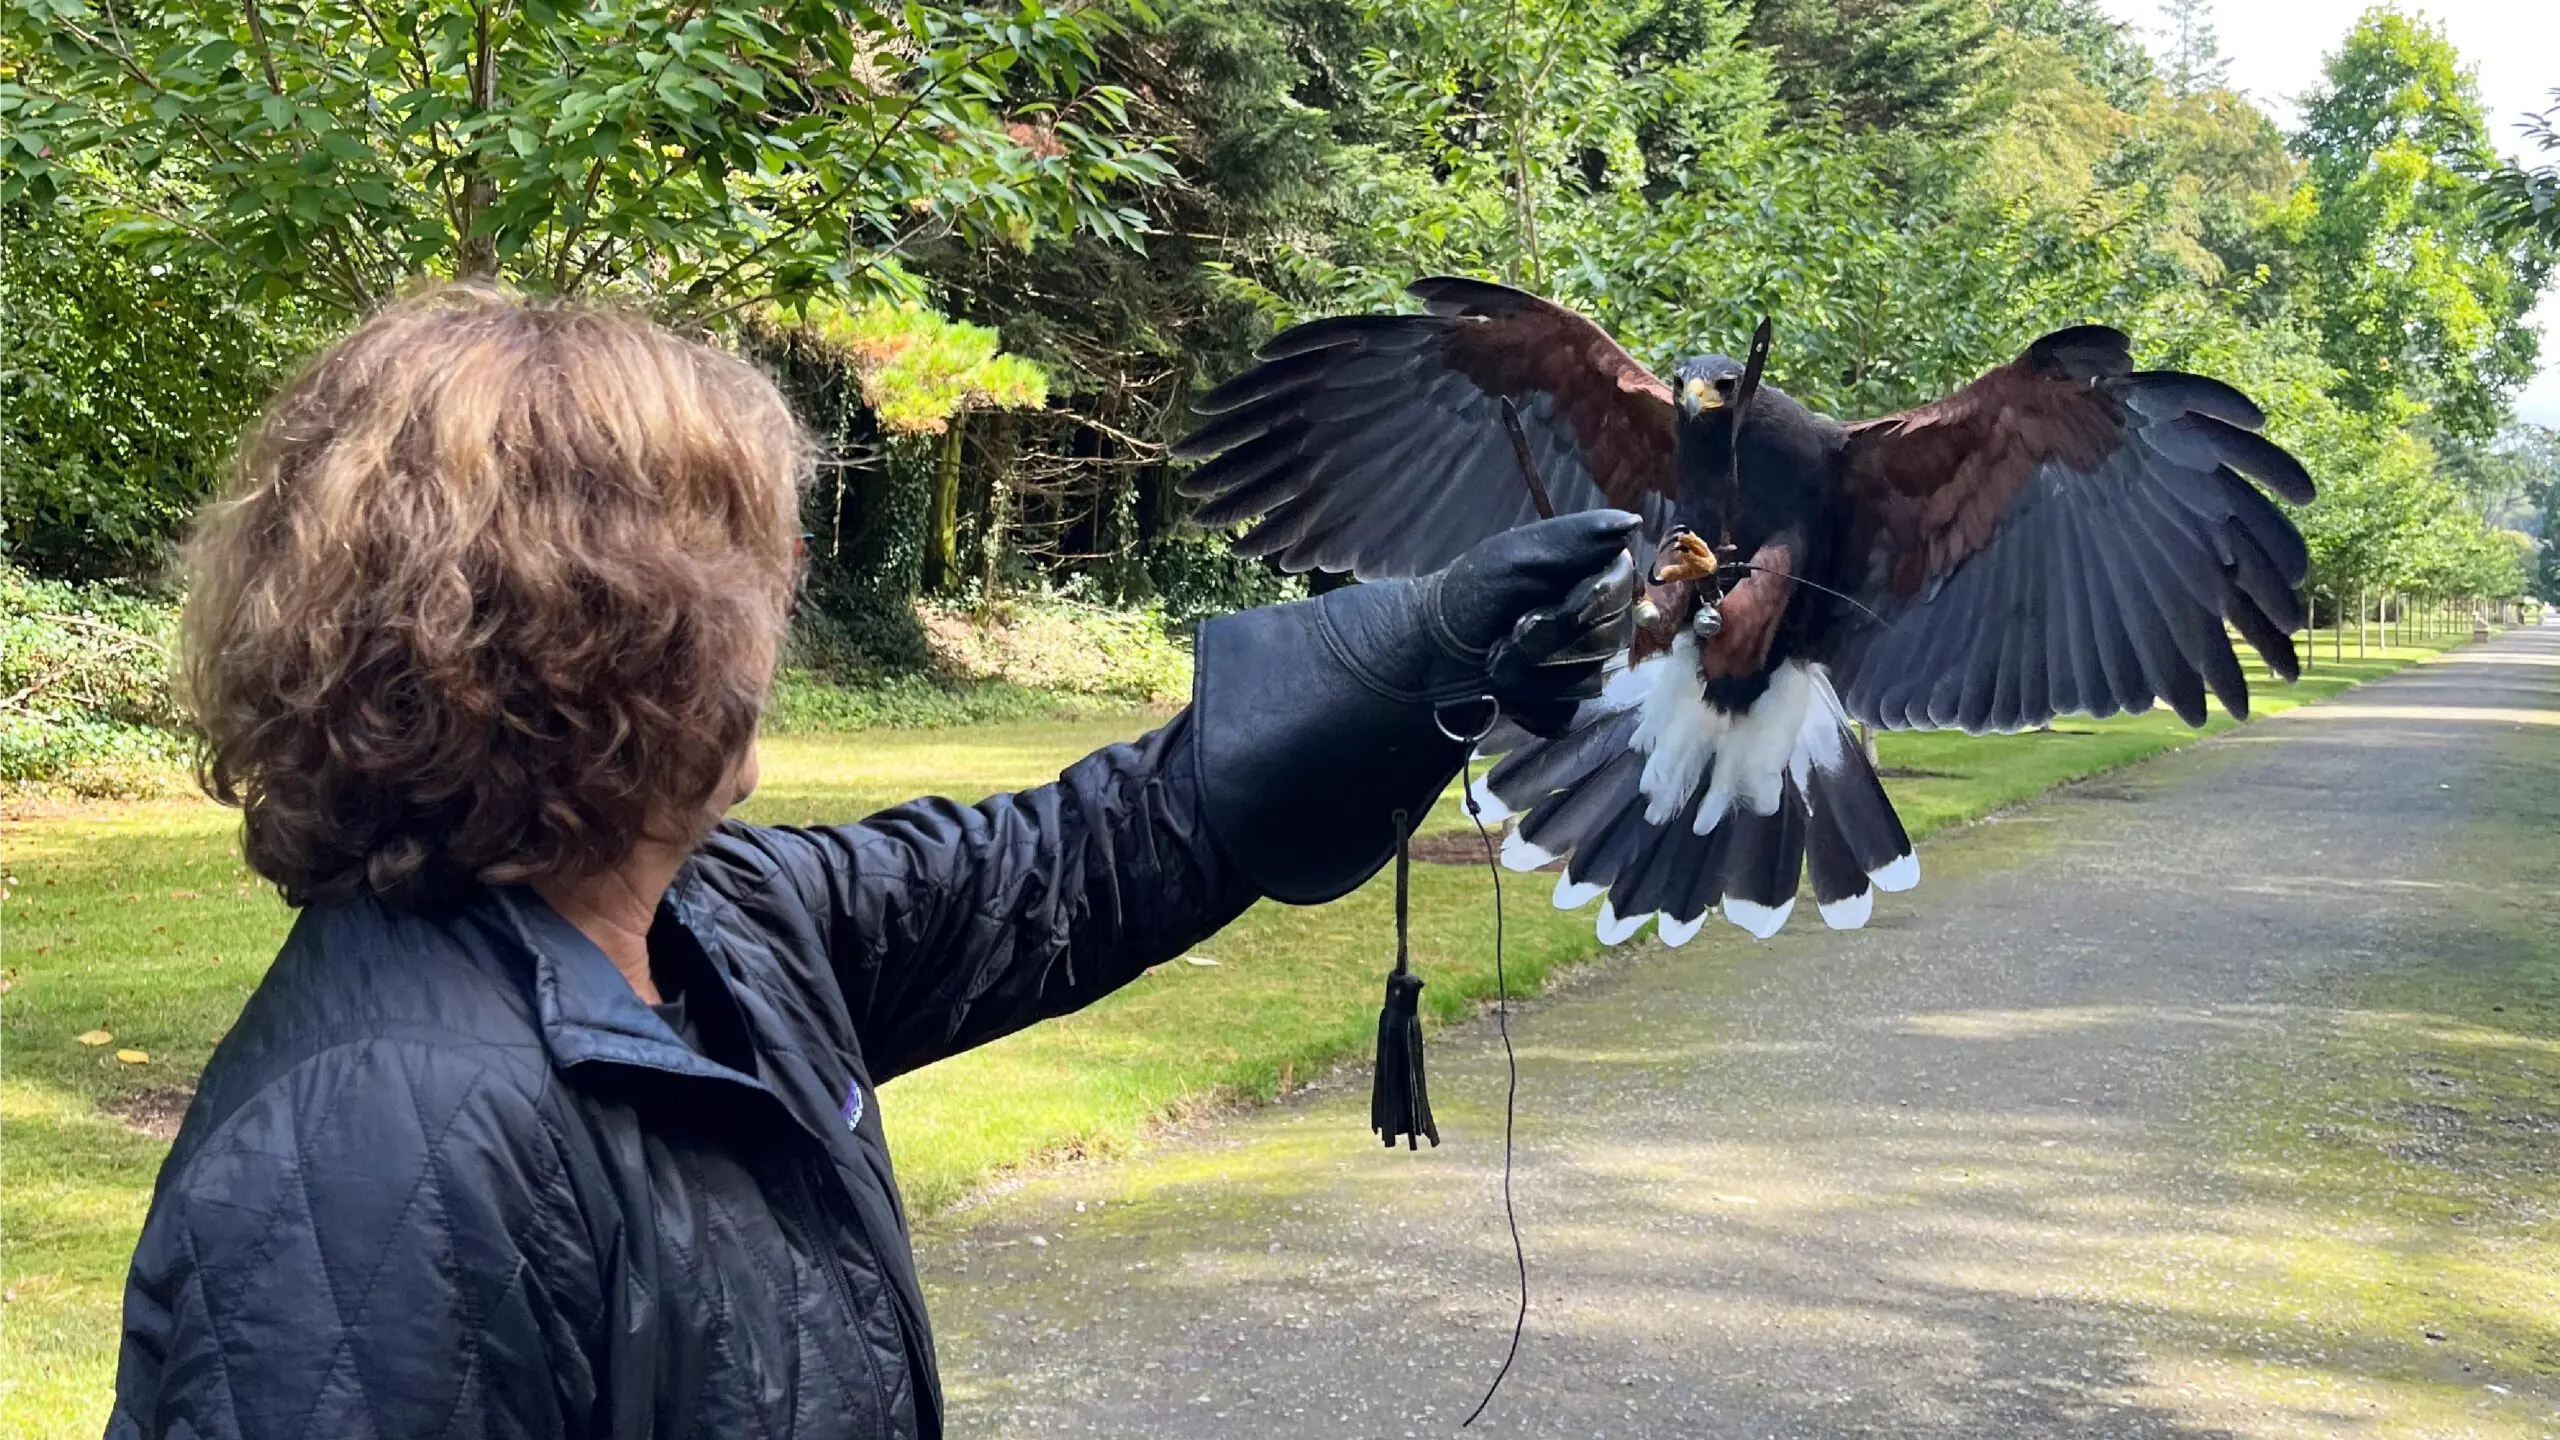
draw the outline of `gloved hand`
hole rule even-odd
[[[1434,705],[1447,729],[1458,735],[1482,734],[1494,719],[1485,701],[1534,734],[1553,736],[1568,722],[1577,704],[1600,693],[1603,663],[1629,642],[1636,575],[1627,544],[1641,521],[1625,511],[1601,510],[1568,515],[1506,531],[1481,543],[1442,572],[1412,580],[1376,581],[1330,592],[1318,601],[1325,630],[1344,660],[1382,693],[1402,694]]]
[[[1198,638],[1193,711],[1202,813],[1220,850],[1261,894],[1298,904],[1328,900],[1356,886],[1394,854],[1399,813],[1409,822],[1424,813],[1469,753],[1464,740],[1492,727],[1486,699],[1523,727],[1552,734],[1603,684],[1602,665],[1630,636],[1635,575],[1626,547],[1639,519],[1622,511],[1577,513],[1494,536],[1436,575],[1362,583],[1307,601],[1263,607],[1208,621]]]

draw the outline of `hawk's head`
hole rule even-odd
[[[1708,412],[1726,409],[1733,404],[1745,373],[1743,364],[1723,355],[1706,355],[1683,360],[1672,372],[1676,401],[1684,417],[1694,419]]]

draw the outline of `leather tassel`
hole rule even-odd
[[[1419,1001],[1425,982],[1411,972],[1409,952],[1409,834],[1407,813],[1400,811],[1393,816],[1397,834],[1395,901],[1397,951],[1395,967],[1386,979],[1385,998],[1379,1021],[1372,1094],[1372,1129],[1390,1149],[1402,1138],[1410,1149],[1419,1149],[1419,1140],[1427,1137],[1436,1148],[1440,1140],[1428,1100]]]
[[[1419,1138],[1428,1138],[1436,1148],[1439,1138],[1428,1100],[1418,999],[1424,983],[1408,972],[1398,971],[1387,978],[1385,1004],[1381,1011],[1372,1099],[1372,1128],[1391,1149],[1401,1137],[1411,1149],[1419,1149]]]

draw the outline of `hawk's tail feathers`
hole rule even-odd
[[[1867,922],[1875,889],[1902,890],[1917,882],[1917,864],[1906,833],[1821,669],[1787,664],[1744,712],[1722,712],[1705,701],[1688,647],[1677,647],[1629,671],[1561,737],[1514,747],[1475,787],[1487,819],[1518,817],[1502,848],[1506,867],[1532,871],[1565,860],[1553,901],[1573,909],[1605,896],[1597,927],[1603,944],[1623,943],[1653,920],[1664,943],[1677,946],[1695,937],[1712,909],[1760,939],[1774,934],[1790,917],[1809,863],[1817,909],[1832,928],[1855,928]]]

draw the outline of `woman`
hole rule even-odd
[[[243,809],[246,858],[301,912],[274,965],[208,1067],[158,1186],[132,1268],[111,1435],[917,1436],[941,1432],[933,1353],[880,1123],[875,1084],[1096,999],[1212,933],[1261,896],[1315,902],[1360,884],[1391,852],[1393,812],[1421,809],[1454,772],[1485,699],[1540,727],[1592,691],[1627,622],[1629,515],[1581,515],[1501,536],[1439,577],[1354,588],[1204,626],[1195,703],[1158,732],[1075,763],[1054,784],[970,806],[928,799],[841,828],[761,828],[719,818],[756,783],[755,731],[792,600],[803,438],[771,385],[738,361],[630,318],[454,288],[392,308],[326,353],[275,400],[193,543],[185,646],[212,794]]]

